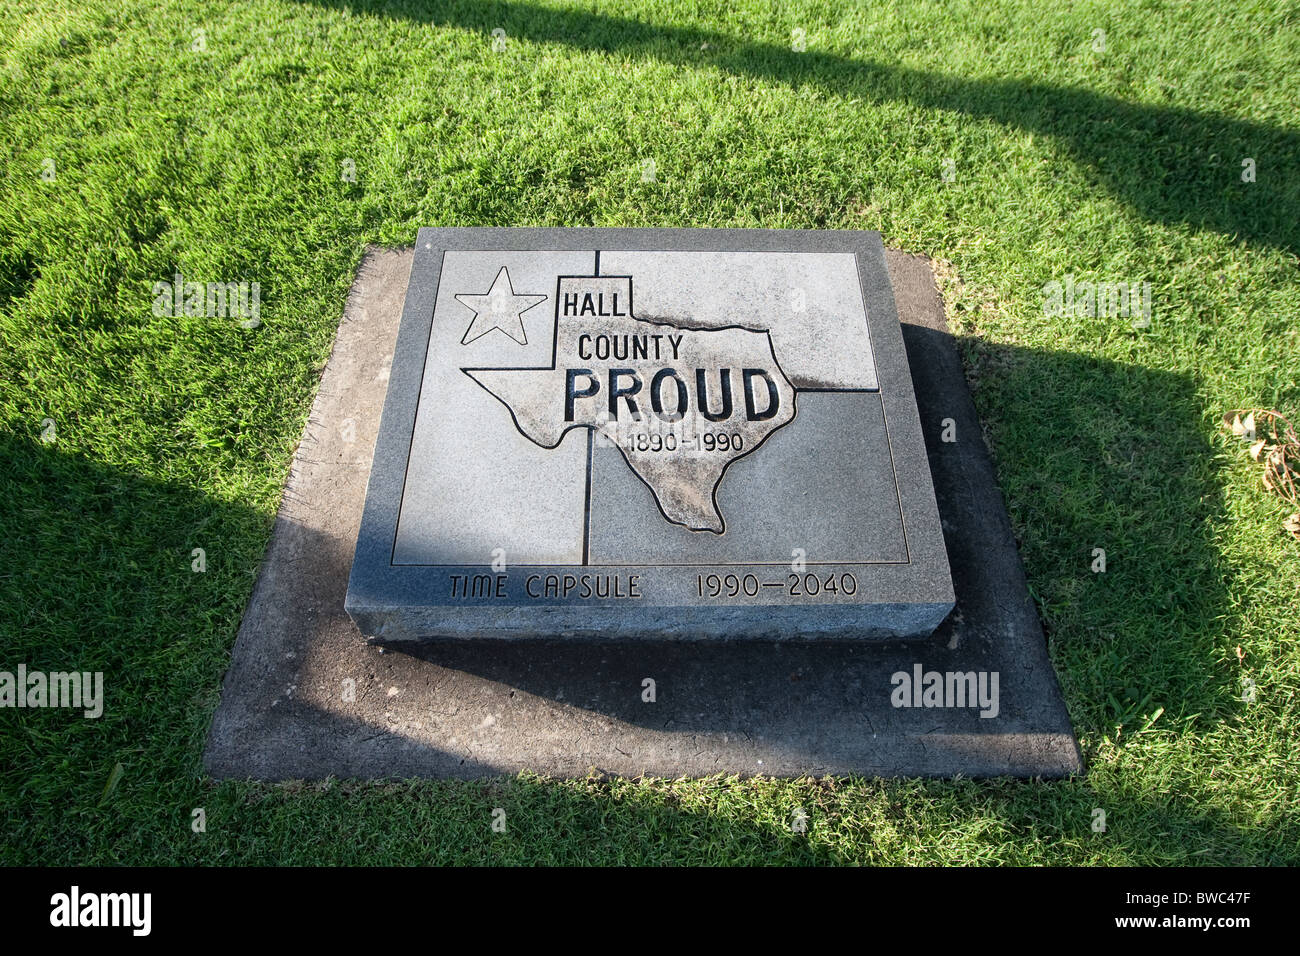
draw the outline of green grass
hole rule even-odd
[[[99,721],[60,711],[0,710],[0,863],[553,862],[1166,864],[1300,862],[1297,780],[1300,545],[1279,529],[1287,509],[1260,490],[1256,468],[1215,430],[1222,410],[1258,404],[1300,413],[1300,7],[1296,3],[986,2],[876,4],[724,2],[440,2],[21,0],[0,6],[0,668],[104,670],[109,703]],[[880,229],[887,243],[944,260],[945,294],[1089,774],[1069,781],[665,780],[215,785],[203,778],[199,757],[229,654],[353,271],[366,243],[410,244],[419,225],[720,226]],[[227,319],[153,317],[151,284],[178,272],[198,280],[260,282],[263,325],[250,331]],[[1044,316],[1041,285],[1066,276],[1153,283],[1153,326],[1135,332],[1126,320]],[[1107,549],[1107,573],[1089,573],[1092,548]],[[808,811],[809,833],[790,833],[794,807]],[[194,546],[207,548],[208,573],[190,572]],[[506,808],[509,833],[492,833],[492,808]],[[190,832],[193,807],[206,808],[207,833]],[[1257,182],[1240,181],[1242,158],[1257,160]],[[1107,832],[1091,831],[1093,807],[1107,811]],[[509,34],[505,53],[490,49],[496,26]],[[41,442],[42,419],[55,420],[56,441]],[[807,51],[790,50],[793,29],[805,30]]]

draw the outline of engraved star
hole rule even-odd
[[[501,331],[520,344],[528,345],[521,314],[546,300],[547,295],[517,295],[514,291],[506,267],[502,266],[488,293],[482,294],[456,294],[454,298],[475,312],[475,316],[460,343],[468,344],[495,329]]]

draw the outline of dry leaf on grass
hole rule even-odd
[[[1266,489],[1295,506],[1300,506],[1300,438],[1291,422],[1276,410],[1248,409],[1227,411],[1222,417],[1223,426],[1235,436],[1251,443],[1248,451],[1253,461],[1263,461],[1262,482]],[[1300,540],[1300,512],[1295,512],[1283,522],[1283,528]],[[1264,438],[1256,438],[1256,427],[1262,422]]]

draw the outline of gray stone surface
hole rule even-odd
[[[927,637],[953,607],[952,587],[906,359],[880,240],[876,233],[737,230],[421,229],[345,605],[367,638],[388,643],[434,638],[901,639]]]
[[[399,652],[367,644],[343,610],[343,600],[412,253],[374,250],[361,267],[288,482],[271,543],[239,632],[205,751],[205,767],[216,778],[487,777],[527,770],[558,776],[581,776],[592,770],[620,775],[800,774],[1061,776],[1081,771],[1080,759],[956,352],[925,259],[890,252],[889,259],[953,573],[957,610],[924,642],[886,644],[733,642],[592,644],[555,641],[411,645]],[[924,671],[999,674],[998,716],[981,718],[977,707],[893,707],[897,674],[912,674],[919,663]],[[941,420],[952,417],[960,441],[940,444]],[[645,701],[644,680],[655,680],[655,702]]]

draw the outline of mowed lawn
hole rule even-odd
[[[1300,10],[1297,2],[726,2],[250,0],[16,0],[0,10],[0,669],[103,671],[107,701],[99,720],[68,710],[0,710],[0,863],[728,863],[1299,864],[1300,544],[1280,527],[1291,509],[1260,487],[1259,466],[1218,425],[1224,410],[1260,405],[1300,416]],[[212,784],[201,771],[201,748],[284,483],[357,264],[366,244],[410,245],[419,225],[667,226],[878,229],[888,245],[933,256],[1088,771],[1072,781],[687,780],[553,781],[527,776],[492,784],[342,781],[300,785]],[[154,313],[153,284],[179,273],[192,281],[259,283],[261,321]],[[1151,283],[1150,327],[1118,315],[1045,315],[1043,285],[1074,280]],[[192,571],[192,548],[206,549],[206,572]],[[495,807],[507,810],[507,832],[491,828]],[[1106,572],[1092,572],[1094,548],[1106,549]]]

